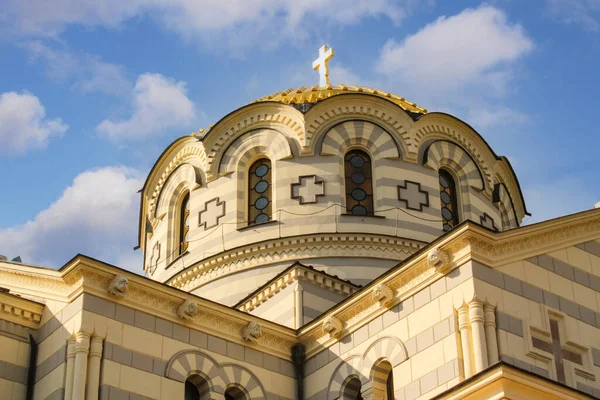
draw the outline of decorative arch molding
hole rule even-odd
[[[343,399],[343,394],[344,384],[352,377],[358,378],[363,386],[363,390],[368,389],[373,376],[374,369],[381,361],[386,360],[391,364],[392,368],[403,362],[408,358],[408,354],[404,345],[398,338],[392,337],[382,337],[370,345],[363,355],[355,355],[347,358],[338,365],[333,374],[329,384],[328,395],[327,399],[331,400],[336,399]]]
[[[504,183],[498,183],[494,186],[493,201],[500,211],[502,222],[502,231],[515,228],[519,226],[519,220],[515,209],[513,200]]]
[[[301,112],[290,106],[273,102],[265,102],[263,103],[254,103],[235,111],[222,119],[208,132],[202,140],[207,151],[207,180],[211,181],[218,178],[217,172],[218,168],[213,164],[218,164],[221,156],[233,141],[251,130],[265,128],[276,129],[287,137],[298,142],[298,148],[302,147],[304,140],[304,117]]]
[[[484,178],[474,159],[463,149],[454,143],[443,140],[439,140],[430,144],[425,150],[423,156],[423,165],[437,171],[441,168],[448,167],[457,175],[461,184],[465,184],[479,191],[483,191],[486,187]]]
[[[236,386],[245,392],[250,400],[266,400],[266,392],[258,380],[250,371],[243,367],[233,364],[221,364],[221,371],[225,384],[225,389],[232,386]]]
[[[145,186],[145,195],[147,199],[147,214],[152,218],[155,214],[155,209],[163,187],[173,172],[181,165],[186,163],[198,168],[198,171],[206,171],[206,155],[203,144],[194,139],[194,142],[188,143],[174,155],[172,159],[163,168],[162,172],[153,187],[152,192],[146,192],[150,188]]]
[[[306,122],[306,140],[302,150],[302,155],[313,155],[318,153],[317,149],[323,138],[332,127],[349,120],[359,120],[378,125],[392,137],[396,144],[402,157],[410,156],[408,144],[409,138],[408,134],[415,122],[411,118],[402,108],[391,102],[376,96],[365,94],[343,94],[320,102],[314,106],[305,114]]]
[[[226,175],[232,173],[238,169],[245,171],[249,162],[254,160],[259,155],[264,155],[273,161],[292,158],[293,154],[288,139],[279,131],[271,129],[263,129],[256,131],[250,131],[239,137],[228,146],[218,166],[218,175]]]
[[[165,373],[165,377],[184,383],[189,376],[197,374],[203,377],[208,383],[211,395],[217,393],[222,394],[226,386],[222,376],[219,364],[209,356],[201,352],[192,350],[187,350],[175,354],[168,362],[166,368]]]
[[[441,113],[430,113],[421,117],[414,126],[413,131],[410,132],[411,149],[416,151],[419,159],[422,159],[424,153],[427,149],[428,145],[435,141],[440,140],[450,141],[455,143],[464,149],[472,158],[476,163],[480,170],[485,183],[486,191],[491,197],[491,192],[493,188],[492,175],[495,163],[498,158],[490,147],[480,135],[470,126],[457,118],[447,114]]]
[[[327,398],[328,400],[343,399],[345,384],[352,378],[356,378],[360,380],[361,384],[365,384],[369,378],[360,374],[362,367],[362,358],[359,356],[352,356],[340,362],[340,363],[336,368],[329,383]]]
[[[373,368],[377,363],[383,359],[387,359],[393,367],[397,366],[408,358],[408,353],[403,343],[398,338],[392,337],[382,337],[368,347],[363,356],[363,364],[365,369],[361,372],[367,376],[371,376]]]
[[[245,368],[231,363],[227,363],[219,364],[209,356],[197,350],[184,350],[174,355],[167,364],[165,371],[165,377],[184,383],[189,376],[197,374],[203,377],[208,383],[211,395],[217,395],[219,398],[223,396],[226,389],[233,386],[237,387],[246,392],[251,400],[266,400],[266,393],[263,387],[255,375]]]
[[[177,197],[181,191],[186,190],[191,192],[201,187],[205,177],[204,173],[200,168],[188,163],[182,163],[170,174],[158,197],[158,202],[154,214],[151,218],[157,218],[161,219],[174,207]]]
[[[340,123],[329,129],[323,137],[321,146],[320,155],[340,155],[345,153],[348,148],[358,145],[369,149],[376,158],[399,159],[400,155],[399,148],[391,135],[380,126],[368,121],[358,120],[353,120]]]

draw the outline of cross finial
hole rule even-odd
[[[329,83],[329,69],[327,64],[330,59],[334,56],[334,48],[329,48],[324,44],[319,50],[319,56],[313,63],[313,70],[319,70],[320,78],[320,87],[326,87]]]

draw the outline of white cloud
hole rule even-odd
[[[51,47],[38,40],[24,42],[23,46],[29,53],[32,61],[43,60],[49,76],[61,82],[71,82],[73,88],[83,93],[97,92],[107,94],[119,95],[127,93],[131,90],[132,85],[125,75],[125,67],[103,61],[99,57],[81,52],[74,52],[64,48]]]
[[[68,125],[64,124],[60,118],[50,119],[45,118],[45,109],[38,98],[33,94],[26,92],[19,93],[13,92],[5,92],[0,95],[0,152],[8,154],[23,154],[32,149],[43,148],[47,146],[50,137],[62,135],[68,129]]]
[[[600,32],[600,0],[547,0],[547,11],[550,16],[566,24],[572,24],[579,25],[584,29],[591,32]]]
[[[482,112],[478,118],[484,128],[496,123],[503,123],[507,117],[521,118],[520,113],[502,104],[501,99],[516,90],[514,71],[517,63],[534,48],[534,44],[520,25],[510,23],[503,11],[491,6],[485,6],[475,9],[466,9],[454,16],[442,16],[399,43],[390,39],[382,49],[375,69],[388,81],[386,86],[399,89],[400,94],[431,110],[446,111],[463,118]]]
[[[522,125],[527,123],[530,117],[525,113],[505,107],[496,107],[498,108],[482,109],[473,108],[469,110],[469,115],[467,119],[468,123],[473,125],[480,129],[485,129],[496,126]]]
[[[456,87],[474,82],[499,79],[496,68],[516,60],[533,49],[533,42],[529,39],[520,25],[512,25],[507,22],[506,15],[501,11],[492,7],[482,7],[477,9],[467,9],[452,17],[440,17],[434,22],[426,26],[415,34],[408,37],[400,44],[390,41],[383,47],[378,67],[379,71],[386,75],[432,86]]]
[[[0,230],[0,253],[13,257],[20,254],[24,262],[58,267],[62,265],[76,254],[81,253],[141,273],[141,257],[133,252],[133,246],[136,242],[139,196],[137,192],[143,184],[140,174],[135,170],[119,167],[109,167],[80,173],[62,194],[58,200],[37,215],[33,220],[12,228]]]
[[[139,76],[132,93],[132,116],[126,120],[104,120],[96,128],[97,132],[115,142],[137,139],[149,134],[158,133],[175,126],[180,130],[190,125],[196,117],[196,113],[194,105],[187,95],[186,83],[182,81],[178,82],[158,74],[147,73]]]
[[[14,34],[34,36],[57,35],[70,25],[115,28],[134,17],[147,17],[156,21],[162,26],[185,38],[195,40],[212,47],[243,49],[247,46],[274,47],[284,40],[297,40],[309,33],[330,25],[348,25],[365,18],[386,18],[398,24],[417,3],[413,0],[357,0],[349,2],[345,0],[306,0],[302,1],[256,0],[251,1],[241,0],[125,0],[55,0],[50,3],[46,0],[6,0],[0,13],[0,19]]]

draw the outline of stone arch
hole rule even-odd
[[[390,337],[382,337],[370,345],[363,355],[363,367],[362,374],[366,376],[370,376],[373,368],[377,362],[383,359],[387,359],[393,367],[397,366],[408,358],[408,354],[404,345],[398,338]]]
[[[288,140],[281,132],[271,129],[260,129],[262,130],[248,132],[236,139],[226,150],[219,164],[218,169],[219,175],[224,175],[232,173],[237,169],[244,170],[250,161],[255,159],[259,155],[264,155],[274,161],[294,157]]]
[[[474,159],[461,147],[455,143],[443,140],[437,140],[430,144],[425,150],[423,154],[423,165],[436,171],[442,168],[447,167],[456,174],[459,180],[457,183],[461,186],[466,184],[478,191],[484,191],[486,187],[484,177]]]
[[[358,356],[353,356],[341,361],[335,370],[329,382],[327,399],[330,400],[339,399],[343,399],[344,384],[352,377],[359,379],[362,385],[366,382],[368,378],[361,374],[362,366],[362,357]]]
[[[346,379],[342,385],[340,399],[347,400],[356,400],[358,397],[362,390],[362,385],[359,377],[355,375],[350,375]]]
[[[519,225],[517,216],[512,197],[511,196],[504,183],[497,183],[494,187],[493,198],[493,202],[500,211],[502,224],[502,230],[506,230],[518,227]]]
[[[151,217],[162,219],[172,208],[177,197],[181,191],[186,190],[191,192],[201,187],[203,182],[205,181],[205,175],[201,168],[195,166],[189,163],[183,163],[176,168],[167,179],[158,196],[158,202],[153,216]]]
[[[403,158],[409,154],[409,132],[414,124],[413,120],[402,108],[390,101],[367,93],[348,93],[320,101],[305,114],[306,122],[306,143],[302,150],[302,154],[311,155],[318,153],[318,147],[322,137],[333,127],[345,121],[356,120],[367,121],[380,126],[393,137],[397,144],[400,154]]]
[[[221,375],[223,378],[225,385],[225,389],[229,387],[236,387],[246,393],[249,399],[256,400],[266,400],[266,394],[264,389],[258,380],[250,371],[243,367],[233,364],[221,364]]]
[[[165,371],[165,376],[179,382],[184,383],[189,376],[198,375],[202,377],[208,384],[211,397],[215,394],[222,394],[226,385],[223,379],[220,367],[217,362],[207,355],[199,351],[187,350],[176,354],[168,361]]]
[[[372,154],[378,158],[397,159],[400,157],[400,152],[397,144],[392,136],[380,126],[371,122],[362,120],[350,120],[338,124],[329,129],[325,134],[322,139],[320,155],[337,155],[344,154],[349,147],[356,146],[361,146],[369,149]]]
[[[211,400],[211,389],[209,381],[206,375],[198,371],[189,375],[185,382],[186,386],[186,392],[187,390],[187,384],[190,383],[198,392],[200,400]]]
[[[211,181],[218,178],[217,173],[219,167],[214,164],[219,164],[222,155],[233,141],[251,130],[266,129],[277,127],[278,131],[288,138],[296,141],[300,148],[304,140],[304,118],[301,112],[291,106],[272,102],[263,102],[250,104],[229,114],[215,124],[202,140],[207,150],[207,179]]]

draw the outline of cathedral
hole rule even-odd
[[[320,73],[320,83],[267,95],[228,114],[210,128],[176,139],[157,159],[140,191],[139,231],[136,250],[143,252],[145,277],[79,253],[58,270],[0,259],[0,399],[288,400],[543,399],[587,399],[600,397],[600,208],[521,227],[528,212],[519,182],[507,158],[497,155],[480,134],[464,121],[445,113],[431,112],[400,96],[368,87],[330,84],[327,64],[334,51],[323,46],[313,66]]]

